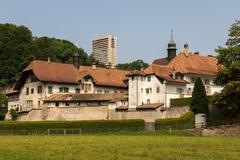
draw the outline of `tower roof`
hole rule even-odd
[[[171,38],[168,44],[168,49],[176,49],[176,44],[173,39],[173,30],[171,30]]]

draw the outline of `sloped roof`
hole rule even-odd
[[[86,75],[90,75],[93,78],[96,85],[104,86],[121,87],[127,87],[127,86],[124,82],[127,78],[127,76],[126,75],[130,72],[128,71],[120,70],[116,69],[104,68],[96,67],[96,68],[89,66],[80,66],[78,79],[79,81],[83,79]]]
[[[216,58],[207,56],[197,55],[199,54],[188,53],[188,55],[184,54],[186,53],[180,52],[175,58],[169,62],[168,66],[173,67],[174,67],[176,71],[184,74],[187,73],[200,74],[213,76],[217,73],[218,67],[218,61]]]
[[[71,64],[66,64],[62,63],[50,62],[37,60],[33,60],[23,71],[23,72],[32,71],[37,78],[41,81],[52,82],[71,83],[77,83],[77,79],[78,73],[77,69]]]
[[[197,54],[191,53],[191,52],[186,54],[185,52],[179,52],[181,53],[177,54],[175,58],[174,58],[170,61],[167,60],[167,58],[163,58],[157,59],[153,61],[153,64],[162,65],[164,65],[175,69],[176,72],[179,72],[183,74],[189,74],[187,73],[196,74],[200,74],[204,75],[213,76],[217,73],[218,67],[218,61],[216,58],[208,56],[205,56]]]
[[[173,68],[167,66],[161,65],[153,64],[151,65],[144,70],[145,74],[153,74],[160,78],[161,78],[167,81],[179,83],[188,83],[184,80],[173,79],[171,76],[173,72]]]
[[[58,101],[113,101],[111,102],[115,101],[124,100],[128,98],[129,97],[125,94],[121,93],[117,93],[101,94],[79,94],[70,93],[66,94],[54,94],[50,96],[47,99],[43,100],[47,102]]]

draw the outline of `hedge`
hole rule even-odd
[[[0,122],[0,134],[46,134],[48,133],[48,129],[81,129],[82,134],[83,133],[98,133],[108,132],[129,131],[139,131],[144,130],[144,121],[142,120],[93,120],[89,121],[34,121],[36,122],[30,121],[6,121]]]
[[[159,119],[155,121],[155,126],[156,130],[164,130],[168,129],[167,130],[171,128],[172,129],[183,129],[190,128],[194,127],[195,120],[195,116],[193,112],[190,111],[186,113],[185,114],[178,118],[171,118],[163,119]]]
[[[178,98],[170,99],[170,106],[173,107],[178,107],[189,106],[192,100],[192,97],[188,97],[186,98]],[[211,105],[211,97],[213,96],[207,96],[209,102]]]

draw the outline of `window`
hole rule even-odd
[[[29,88],[26,88],[26,95],[29,95]]]
[[[159,93],[160,91],[160,87],[157,87],[156,92]]]
[[[141,88],[141,93],[143,93],[143,88]]]
[[[141,81],[144,81],[144,77],[141,77]]]
[[[76,88],[76,90],[75,88],[76,94],[80,94],[80,88]]]
[[[69,92],[69,88],[65,87],[64,88],[64,93],[68,93]]]
[[[38,102],[38,107],[40,107],[40,103],[41,104],[39,100]]]
[[[117,93],[116,89],[114,92],[115,93]]]
[[[59,92],[62,93],[66,93],[70,90],[66,87],[59,87]]]
[[[28,108],[33,107],[33,101],[31,100],[27,100],[27,106]]]
[[[100,90],[97,90],[97,93],[102,93],[102,90],[98,89]]]
[[[151,76],[147,76],[147,81],[150,82],[151,82]]]
[[[52,94],[52,86],[48,86],[48,94]]]
[[[182,92],[183,94],[184,89],[180,88],[177,88],[177,93],[181,94]]]
[[[104,93],[109,93],[109,90],[104,90]]]
[[[34,94],[34,88],[31,88],[31,94]]]
[[[150,99],[147,99],[147,104],[150,104]]]
[[[59,106],[59,102],[55,102],[55,106],[58,107]]]
[[[38,90],[37,91],[38,93],[42,93],[42,86],[38,86]]]
[[[146,88],[146,92],[147,94],[152,93],[152,88]]]
[[[65,106],[70,106],[69,102],[65,102]]]
[[[132,77],[132,81],[134,81],[134,77]]]
[[[204,79],[204,83],[205,85],[209,85],[210,84],[210,80],[208,79]]]
[[[33,78],[32,76],[30,81],[32,82],[35,82],[39,80],[34,76]]]

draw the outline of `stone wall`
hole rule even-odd
[[[189,111],[189,107],[179,107],[169,108],[163,111],[148,110],[142,111],[135,110],[133,111],[115,111],[114,109],[110,110],[109,111],[107,106],[91,107],[86,107],[44,107],[41,109],[34,109],[28,112],[23,112],[19,114],[18,119],[20,121],[31,121],[52,120],[102,120],[107,119],[111,120],[132,119],[142,119],[146,121],[147,122],[155,122],[156,119],[171,118],[175,118],[179,117],[185,113]]]

